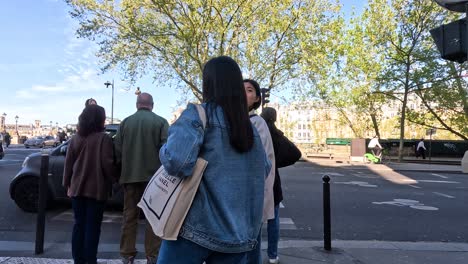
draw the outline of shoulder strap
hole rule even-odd
[[[205,110],[201,104],[195,104],[196,107],[200,118],[202,122],[203,128],[204,129],[206,128],[206,124],[207,120],[206,119],[206,115]]]

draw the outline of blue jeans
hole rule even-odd
[[[97,260],[97,252],[99,241],[105,203],[104,201],[98,201],[94,199],[83,197],[72,197],[72,205],[74,213],[75,222],[72,235],[72,254],[75,264],[83,264],[81,263],[95,264]]]
[[[245,264],[247,254],[246,252],[240,253],[225,253],[217,252],[201,246],[179,236],[176,241],[163,240],[159,253],[157,264],[202,264],[204,261],[208,264]]]
[[[261,228],[257,238],[257,242],[258,242],[255,248],[247,253],[247,264],[261,264],[262,262],[261,245],[261,241],[262,231]]]
[[[278,251],[279,231],[279,205],[275,205],[274,210],[274,214],[275,218],[273,219],[268,220],[267,224],[268,240],[268,246],[267,253],[269,258],[271,259],[275,259],[278,255]]]

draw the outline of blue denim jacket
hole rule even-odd
[[[180,236],[202,246],[215,251],[227,253],[237,253],[252,250],[257,244],[257,238],[261,228],[265,177],[269,172],[271,166],[267,158],[257,131],[254,127],[254,145],[250,151],[242,153],[238,152],[231,146],[222,108],[210,104],[203,104],[207,115],[207,125],[204,132],[202,124],[195,106],[190,103],[179,118],[169,129],[169,134],[167,142],[160,150],[160,161],[169,174],[181,177],[191,176],[198,155],[206,160],[208,164],[201,181],[199,188],[181,229]]]

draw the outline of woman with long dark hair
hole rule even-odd
[[[209,162],[203,176],[196,195],[176,241],[163,241],[158,260],[158,264],[209,263],[247,263],[247,252],[255,248],[258,242],[257,237],[261,229],[264,180],[270,169],[270,165],[266,158],[258,133],[249,120],[247,105],[240,68],[234,60],[224,55],[212,59],[205,64],[203,72],[203,106],[206,112],[207,121],[205,131],[195,106],[190,104],[175,123],[169,129],[169,136],[167,142],[160,151],[160,157],[162,164],[169,174],[184,178],[191,175],[196,160],[199,156]]]
[[[112,140],[108,135],[104,133],[105,111],[101,106],[95,105],[87,105],[79,117],[78,130],[77,134],[72,137],[68,145],[64,168],[63,185],[67,190],[68,196],[71,198],[75,222],[72,235],[72,254],[75,264],[85,263],[92,264],[96,263],[97,259],[97,252],[105,203],[111,191],[113,181],[117,177],[113,159],[113,145]]]

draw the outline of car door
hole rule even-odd
[[[50,175],[52,182],[53,187],[56,198],[64,198],[68,196],[65,189],[62,185],[64,165],[67,145],[66,143],[59,148],[55,149],[51,154],[49,160],[50,171]]]

